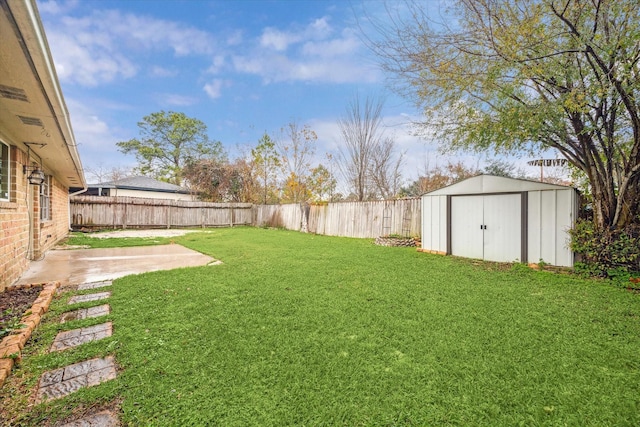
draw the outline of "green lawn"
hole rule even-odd
[[[98,238],[94,236],[101,234],[99,233],[92,233],[72,232],[60,245],[79,246],[88,246],[92,248],[106,248],[159,245],[170,244],[176,238],[156,237],[117,238]]]
[[[418,253],[413,249],[377,247],[369,240],[337,238],[277,230],[234,228],[176,238],[179,243],[222,260],[222,265],[150,273],[116,280],[111,300],[114,337],[57,355],[44,354],[60,326],[56,322],[67,296],[55,302],[47,321],[38,331],[34,348],[22,363],[23,389],[34,386],[40,372],[99,355],[114,354],[122,370],[116,380],[82,391],[60,401],[34,407],[15,424],[36,425],[43,420],[65,416],[72,410],[120,398],[124,425],[317,426],[441,426],[640,426],[640,296],[604,283],[517,266],[511,269],[454,258]],[[65,328],[101,323],[104,319],[69,323]]]

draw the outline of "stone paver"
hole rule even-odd
[[[116,415],[109,411],[102,411],[95,414],[90,415],[86,416],[81,419],[68,423],[64,424],[58,427],[116,427],[121,426]]]
[[[111,292],[101,292],[97,293],[82,295],[75,296],[71,298],[68,303],[69,305],[78,303],[94,301],[105,299],[111,297]]]
[[[90,387],[115,378],[117,374],[114,357],[110,356],[104,358],[97,358],[78,363],[44,373],[40,379],[37,395],[38,402],[64,397],[78,390],[83,387]]]
[[[112,322],[109,322],[92,326],[58,333],[51,347],[50,351],[62,351],[68,348],[74,347],[88,342],[102,339],[112,335]]]
[[[78,285],[78,290],[83,290],[96,289],[105,287],[110,286],[112,285],[112,281],[108,280],[106,281],[95,282],[89,283],[85,283]]]
[[[60,322],[63,323],[70,321],[98,317],[110,314],[110,307],[107,303],[102,305],[68,312],[62,314]]]

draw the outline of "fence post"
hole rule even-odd
[[[127,208],[128,204],[126,203],[124,203],[123,215],[123,219],[122,221],[123,225],[123,229],[126,229],[127,227]]]

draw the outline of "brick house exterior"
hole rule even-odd
[[[0,153],[2,157],[0,164],[0,291],[15,282],[28,267],[30,261],[40,259],[46,251],[67,235],[69,227],[69,187],[87,188],[67,110],[37,8],[35,0],[0,0],[0,101]],[[36,170],[36,176],[41,172],[42,184],[28,182],[30,177]]]

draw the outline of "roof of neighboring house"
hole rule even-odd
[[[551,184],[532,180],[524,179],[503,177],[486,174],[481,174],[444,187],[424,194],[422,196],[442,195],[452,195],[473,194],[492,193],[515,192],[562,189],[574,189],[570,186]]]
[[[189,190],[177,185],[172,184],[156,180],[152,178],[144,176],[134,176],[121,179],[118,180],[88,185],[89,188],[103,188],[124,189],[145,191],[168,192],[173,193],[190,194]]]
[[[47,41],[37,8],[36,0],[0,0],[0,135],[5,142],[18,147],[29,153],[29,161],[39,163],[47,174],[55,175],[57,180],[68,187],[83,187],[86,183],[69,116]]]

